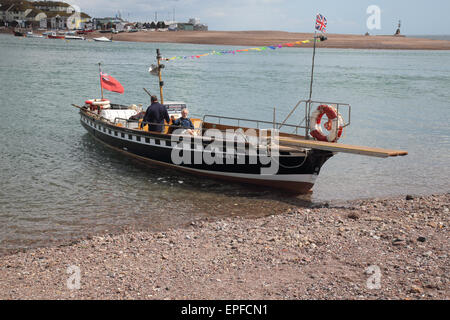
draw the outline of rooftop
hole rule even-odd
[[[54,7],[58,6],[59,7],[71,7],[69,6],[71,5],[64,2],[54,1],[36,1],[32,3],[36,6]]]

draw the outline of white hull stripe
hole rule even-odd
[[[196,172],[216,175],[220,176],[231,177],[255,180],[278,181],[283,182],[302,182],[314,184],[317,178],[317,174],[302,174],[280,175],[273,175],[251,174],[247,174],[228,172],[224,172],[205,170],[191,168],[182,166],[182,168]]]

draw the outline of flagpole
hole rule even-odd
[[[306,121],[305,134],[306,139],[309,139],[310,118],[311,103],[313,86],[314,74],[315,59],[316,43],[316,39],[317,31],[315,31],[314,36],[313,52],[312,63],[311,73],[310,88],[309,98],[307,102],[306,101],[305,112],[305,117]]]
[[[311,75],[310,88],[309,101],[311,101],[312,95],[313,84],[314,74],[315,59],[316,45],[316,39],[317,31],[315,31],[314,36],[313,52],[312,63]]]
[[[160,65],[161,56],[160,51],[161,50],[157,49],[157,63],[159,80],[160,94],[161,105],[162,104],[164,104],[163,95],[163,89],[164,83],[162,80],[161,69],[164,67],[161,63]]]
[[[101,64],[100,62],[98,63],[99,67],[99,77],[100,81],[101,93],[101,99],[103,99],[104,98],[103,93],[102,79],[101,76],[102,78],[101,73]]]

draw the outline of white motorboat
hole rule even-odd
[[[35,34],[31,31],[30,31],[26,33],[26,37],[33,38],[44,38],[44,36],[43,35]]]
[[[94,41],[101,42],[112,42],[112,40],[105,37],[100,37],[98,38],[93,38]]]
[[[84,40],[86,39],[82,36],[68,35],[66,35],[65,38],[67,40]]]

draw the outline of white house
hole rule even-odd
[[[2,21],[9,26],[18,25],[22,27],[29,26],[54,29],[67,29],[82,28],[91,20],[90,16],[85,13],[76,13],[74,8],[70,5],[64,2],[44,1],[37,1],[35,2],[15,0],[0,0],[0,21]]]

